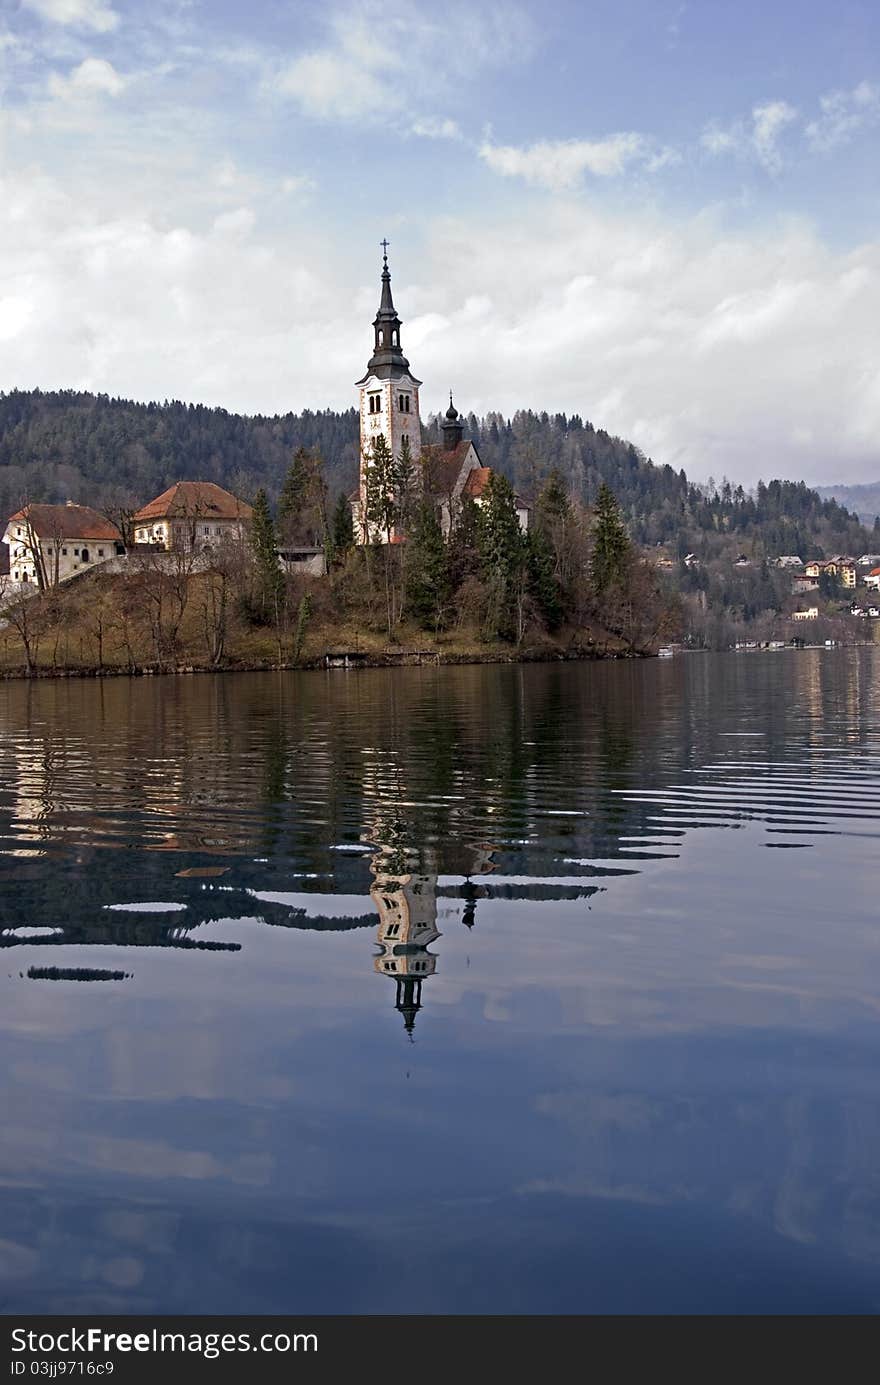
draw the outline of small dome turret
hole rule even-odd
[[[450,390],[449,407],[445,414],[441,427],[443,438],[443,446],[445,451],[452,452],[462,440],[463,434],[463,426],[460,415],[454,405],[452,391]]]

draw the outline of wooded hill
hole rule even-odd
[[[845,484],[816,487],[817,493],[826,499],[834,499],[840,504],[859,516],[865,525],[873,525],[880,513],[880,481],[846,485]]]
[[[177,401],[143,404],[85,392],[33,390],[0,394],[0,518],[4,518],[26,501],[77,501],[102,507],[141,505],[178,479],[211,479],[244,498],[251,498],[261,486],[275,499],[297,447],[317,448],[323,456],[325,480],[331,493],[351,492],[356,482],[358,463],[358,421],[356,409],[252,417]],[[578,417],[522,410],[508,420],[498,413],[467,419],[466,434],[475,441],[484,464],[501,471],[526,497],[534,497],[551,471],[557,470],[573,498],[592,505],[603,481],[613,490],[634,539],[648,546],[665,544],[674,558],[693,550],[708,556],[735,545],[758,557],[790,553],[806,557],[839,552],[858,554],[878,543],[858,521],[832,499],[824,499],[801,482],[761,482],[752,494],[725,481],[709,488],[691,484],[684,472],[652,464],[636,447]],[[439,442],[437,419],[424,428],[425,440]]]

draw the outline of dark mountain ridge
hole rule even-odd
[[[179,401],[140,403],[82,391],[12,391],[0,395],[0,514],[4,519],[24,502],[73,500],[102,507],[145,503],[177,479],[211,479],[247,499],[261,486],[276,498],[294,450],[300,446],[319,449],[324,458],[326,480],[332,493],[349,492],[356,483],[358,463],[358,415],[355,409],[247,416]],[[805,557],[834,552],[860,553],[879,541],[846,508],[799,482],[773,480],[750,491],[728,482],[702,488],[668,465],[654,465],[637,447],[576,416],[520,410],[509,419],[499,413],[467,417],[465,433],[475,441],[484,464],[502,471],[522,494],[534,496],[552,469],[560,473],[573,496],[590,505],[603,481],[614,491],[634,538],[646,545],[664,544],[673,556],[739,545],[759,557],[791,553]],[[440,442],[438,419],[432,419],[423,429],[425,441]]]

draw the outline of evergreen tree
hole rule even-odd
[[[399,510],[397,496],[398,469],[390,447],[382,433],[372,441],[366,472],[366,519],[371,531],[378,531],[390,544],[392,533],[399,519]]]
[[[548,629],[552,631],[558,627],[563,617],[563,595],[555,573],[555,561],[552,547],[540,529],[535,529],[526,536],[529,589]]]
[[[593,548],[590,565],[591,584],[595,594],[601,597],[611,586],[623,584],[631,555],[631,544],[620,514],[618,503],[610,489],[603,482],[600,487],[595,508],[595,522],[593,536]]]
[[[398,522],[406,529],[413,516],[417,502],[417,492],[416,485],[417,471],[412,455],[410,439],[405,434],[401,441],[400,452],[393,470],[393,481],[398,512]]]
[[[406,592],[410,611],[424,628],[437,630],[443,622],[451,594],[449,554],[434,505],[424,499],[417,508],[408,546],[406,584]]]
[[[554,468],[550,473],[537,499],[535,510],[535,519],[537,524],[549,537],[555,527],[571,520],[571,503],[560,472]]]
[[[250,543],[254,559],[258,593],[258,607],[263,618],[270,617],[278,621],[280,614],[280,601],[283,588],[283,575],[279,567],[277,538],[275,526],[265,491],[260,488],[254,498],[252,519],[250,529]]]
[[[281,526],[292,529],[300,519],[308,501],[313,479],[313,459],[307,448],[300,446],[296,450],[283,482],[278,505],[278,518]]]
[[[481,568],[479,508],[470,496],[462,496],[459,502],[449,538],[449,561],[453,586],[458,587],[465,578],[480,572]]]
[[[531,532],[546,545],[552,560],[552,570],[558,584],[561,616],[563,607],[571,604],[575,596],[574,587],[580,574],[583,558],[582,532],[560,473],[554,469],[550,474],[538,497],[532,515]]]
[[[340,494],[333,512],[332,527],[332,541],[334,552],[337,557],[342,557],[353,547],[355,540],[353,518],[351,506],[345,494]]]
[[[487,585],[488,599],[484,633],[487,638],[518,638],[522,632],[521,611],[527,573],[527,554],[526,545],[516,512],[514,493],[508,480],[500,473],[493,473],[486,488],[483,504],[479,511],[479,546],[484,577]]]

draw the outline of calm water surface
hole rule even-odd
[[[640,664],[426,669],[0,685],[0,1310],[8,1312],[461,1312],[878,1311],[880,1307],[880,933],[877,910],[880,767],[880,649],[691,657]]]

